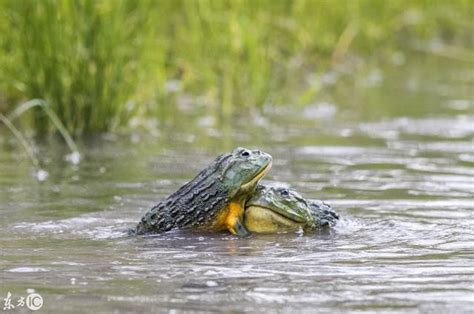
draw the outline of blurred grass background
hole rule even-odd
[[[72,134],[115,130],[120,127],[140,124],[140,120],[149,117],[163,117],[179,109],[178,97],[190,99],[189,104],[200,103],[206,112],[219,119],[230,117],[238,111],[257,109],[268,103],[305,103],[317,96],[318,90],[305,85],[306,75],[313,73],[321,73],[342,64],[349,64],[355,55],[368,62],[374,59],[382,62],[392,52],[419,49],[430,51],[431,42],[441,43],[453,57],[472,60],[474,0],[437,0],[387,1],[368,0],[338,1],[315,1],[236,0],[230,1],[192,0],[118,0],[114,1],[92,0],[1,0],[0,6],[0,114],[13,110],[20,102],[37,98],[44,99]],[[54,127],[40,108],[36,108],[26,119],[26,125],[41,134],[50,132]]]

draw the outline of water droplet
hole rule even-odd
[[[35,175],[38,181],[44,181],[48,178],[49,174],[48,172],[42,169],[39,169],[36,173],[36,175]]]
[[[206,286],[209,287],[217,287],[218,285],[218,283],[214,281],[206,281]]]
[[[65,156],[66,161],[67,161],[75,165],[79,164],[80,162],[81,157],[79,152],[75,151]]]

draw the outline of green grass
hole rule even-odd
[[[10,68],[14,73],[10,76],[25,99],[38,98],[47,100],[59,118],[71,132],[79,133],[91,130],[96,131],[104,131],[112,128],[126,120],[131,113],[126,111],[126,105],[136,88],[144,67],[140,67],[141,56],[146,49],[146,36],[137,36],[143,28],[148,28],[146,14],[150,3],[130,1],[59,1],[47,0],[35,1],[3,1],[5,13],[9,21],[10,51],[17,56]],[[42,131],[49,130],[50,122],[41,109],[37,109],[33,119],[35,128]]]
[[[2,0],[0,4],[0,85],[0,111],[13,110],[16,101],[43,98],[69,131],[74,134],[112,130],[126,125],[131,117],[139,119],[176,110],[176,94],[197,97],[209,113],[217,118],[229,117],[242,108],[259,108],[266,103],[307,102],[318,92],[304,85],[307,73],[318,73],[346,60],[349,55],[357,54],[369,59],[375,56],[383,59],[387,52],[407,50],[437,37],[450,47],[458,47],[462,53],[473,46],[474,2],[469,0],[446,1],[442,0],[387,1],[377,0],[330,1],[236,0],[231,1],[189,0],[118,0],[114,1],[72,0]],[[40,108],[35,110],[29,121],[38,132],[47,132],[55,129]],[[177,93],[167,88],[166,81],[179,81],[181,88]]]

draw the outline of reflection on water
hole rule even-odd
[[[253,311],[262,308],[285,311],[298,310],[330,312],[336,310],[367,311],[470,311],[474,305],[474,128],[473,101],[455,87],[453,92],[444,94],[431,107],[437,110],[404,117],[392,113],[376,118],[361,119],[358,111],[351,117],[343,105],[332,105],[340,95],[334,90],[334,98],[299,110],[285,107],[268,108],[264,117],[236,119],[230,133],[201,122],[172,129],[160,129],[155,135],[105,136],[100,139],[87,140],[82,144],[83,160],[77,166],[64,159],[65,149],[49,142],[41,146],[42,162],[51,175],[44,183],[32,180],[31,167],[4,133],[0,136],[0,243],[1,250],[0,275],[2,299],[10,291],[13,296],[24,295],[29,288],[43,295],[45,311],[62,311],[87,306],[98,311],[204,310]],[[148,208],[190,179],[216,155],[238,145],[261,148],[274,156],[274,167],[265,180],[291,185],[310,198],[324,199],[336,209],[343,219],[333,230],[309,235],[295,234],[257,235],[244,239],[225,234],[196,234],[176,231],[167,234],[130,238],[124,231],[133,226]],[[390,83],[386,73],[383,82],[363,90],[369,96]],[[419,93],[434,90],[422,85]],[[409,101],[401,95],[398,101]]]

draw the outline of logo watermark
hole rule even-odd
[[[43,299],[41,295],[37,293],[29,293],[26,297],[22,296],[18,297],[15,303],[9,290],[6,298],[3,298],[4,302],[3,311],[7,311],[26,306],[29,309],[33,311],[39,310],[43,305]]]
[[[29,309],[35,311],[41,308],[43,304],[43,299],[41,295],[36,293],[32,293],[28,295],[26,299],[26,304]]]

